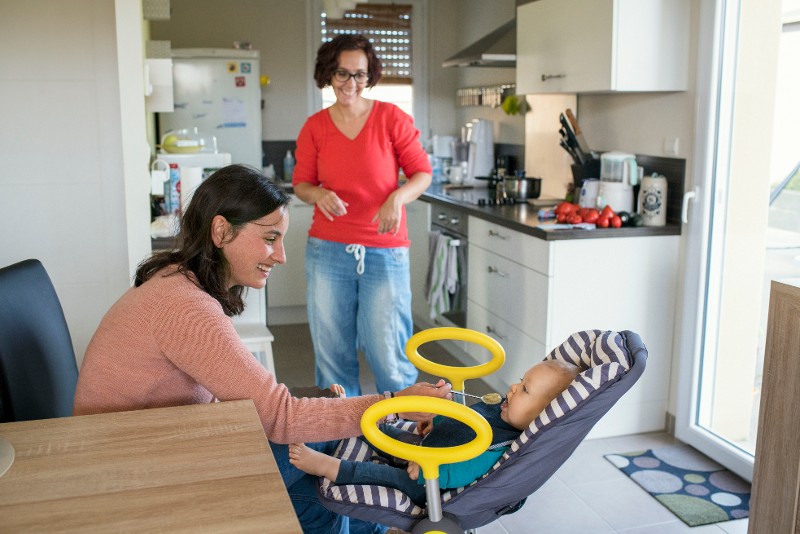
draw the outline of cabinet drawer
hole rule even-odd
[[[501,395],[506,393],[510,384],[519,382],[519,380],[529,368],[546,356],[545,345],[527,335],[473,302],[468,303],[468,327],[477,331],[488,333],[502,345],[506,352],[506,362],[499,370],[483,379]],[[466,350],[475,361],[484,362],[488,359],[486,351],[475,345],[469,344]]]
[[[468,277],[469,291],[469,299],[489,310],[515,327],[542,341],[546,341],[549,277],[527,268],[470,243],[469,256],[470,265]]]
[[[547,275],[552,272],[550,246],[548,242],[475,217],[470,217],[469,224],[469,242],[498,255]]]

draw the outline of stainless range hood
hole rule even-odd
[[[516,20],[512,19],[476,42],[442,63],[442,67],[516,67]]]

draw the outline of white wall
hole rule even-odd
[[[31,258],[40,258],[53,281],[66,315],[78,361],[82,359],[87,344],[105,310],[129,287],[133,267],[149,249],[147,226],[149,206],[146,193],[137,199],[131,196],[139,177],[147,185],[147,151],[144,141],[144,107],[142,93],[127,87],[120,92],[120,82],[141,87],[141,69],[137,74],[135,62],[118,69],[118,53],[130,62],[141,47],[138,0],[30,0],[24,1],[0,0],[0,201],[0,226],[4,229],[0,243],[0,266]],[[117,36],[116,15],[129,19],[130,33]]]

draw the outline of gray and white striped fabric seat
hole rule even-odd
[[[562,360],[579,366],[583,370],[560,396],[552,401],[511,446],[508,450],[485,475],[468,486],[442,492],[442,502],[446,503],[501,468],[522,447],[534,439],[542,430],[588,402],[603,385],[617,380],[630,369],[632,361],[622,333],[611,331],[588,330],[575,333],[549,353],[543,360]],[[354,504],[361,503],[388,509],[410,518],[423,517],[426,511],[417,506],[399,490],[379,486],[363,485],[335,485],[329,479],[320,478],[320,489],[323,499],[343,504]],[[383,461],[362,438],[350,438],[341,442],[334,455],[340,458],[353,461]],[[414,427],[412,423],[405,422],[406,428]]]

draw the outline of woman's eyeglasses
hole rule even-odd
[[[359,71],[355,73],[351,73],[344,69],[337,69],[333,71],[333,76],[336,81],[342,83],[348,82],[351,77],[355,79],[356,83],[361,84],[366,83],[369,79],[369,74],[363,71]]]

